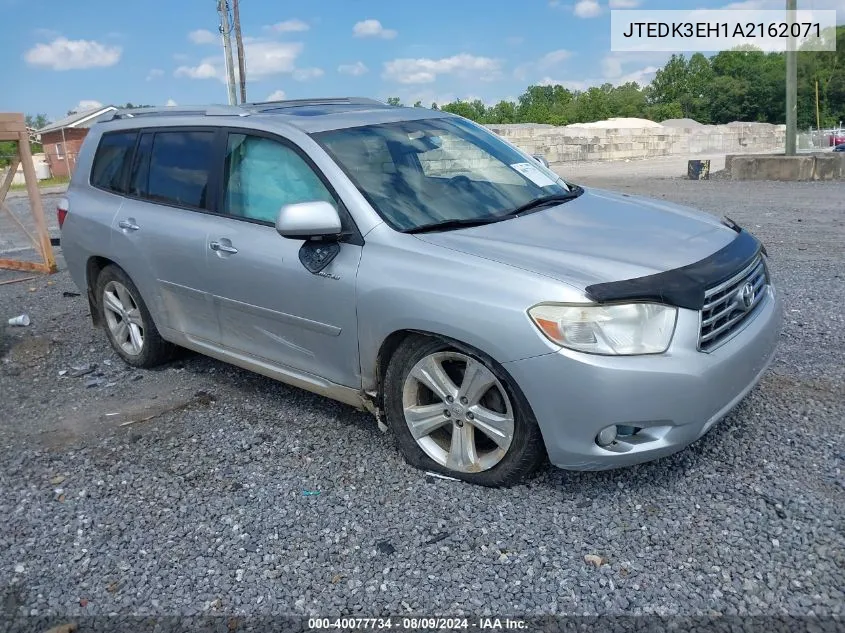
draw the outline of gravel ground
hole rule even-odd
[[[109,349],[104,335],[90,326],[85,299],[63,295],[76,290],[65,272],[32,282],[0,286],[0,318],[28,312],[32,326],[6,329],[0,345],[0,487],[0,615],[169,614],[546,614],[635,614],[842,615],[845,610],[845,487],[843,429],[845,410],[845,294],[843,290],[845,185],[711,182],[621,177],[582,179],[587,183],[674,200],[729,215],[765,240],[787,308],[779,356],[768,375],[733,414],[688,450],[655,463],[604,473],[570,473],[548,467],[527,485],[498,491],[428,477],[404,464],[392,442],[365,413],[190,353],[158,371],[127,370]],[[599,556],[598,567],[585,562],[585,555]]]

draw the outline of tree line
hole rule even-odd
[[[734,121],[785,123],[785,55],[781,53],[764,53],[749,47],[741,50],[724,51],[710,57],[697,53],[688,58],[684,55],[673,55],[649,85],[643,86],[633,82],[615,86],[609,83],[582,91],[569,89],[561,85],[532,85],[515,102],[503,100],[493,106],[479,100],[454,102],[430,107],[454,113],[484,124],[535,123],[566,125],[601,120],[613,117],[636,117],[658,121],[676,118],[691,118],[703,124],[722,124]],[[838,26],[835,35],[837,43],[835,52],[798,52],[798,124],[800,128],[817,127],[816,97],[818,85],[818,122],[822,128],[836,126],[845,120],[845,26]],[[394,96],[388,102],[397,105],[401,102]]]

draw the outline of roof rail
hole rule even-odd
[[[369,98],[357,97],[342,97],[330,98],[317,98],[269,101],[246,103],[242,106],[260,111],[293,107],[320,105],[368,105],[387,106],[384,102]]]
[[[245,116],[250,113],[237,106],[187,106],[183,107],[171,106],[162,106],[160,107],[152,107],[117,110],[110,120],[114,120],[152,116],[182,116],[195,115],[218,116],[236,115]]]

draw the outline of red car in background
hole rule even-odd
[[[834,147],[845,143],[845,132],[839,132],[832,134],[829,138],[829,146]]]

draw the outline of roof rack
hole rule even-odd
[[[278,109],[304,106],[327,105],[375,105],[384,107],[388,105],[381,101],[369,98],[357,97],[340,97],[336,98],[318,98],[286,100],[245,103],[242,107],[254,109],[259,112]]]
[[[320,98],[254,102],[237,105],[217,105],[209,106],[205,105],[191,106],[162,106],[117,110],[109,120],[116,120],[140,117],[165,116],[187,116],[194,115],[217,116],[239,116],[244,117],[254,113],[261,113],[294,107],[328,105],[371,105],[383,107],[391,107],[383,102],[374,99],[357,97],[342,97],[340,98]]]
[[[168,106],[163,106],[159,107],[151,107],[119,110],[115,112],[110,120],[114,120],[152,116],[184,116],[195,115],[218,116],[246,116],[250,113],[239,106],[188,106],[184,107]]]

